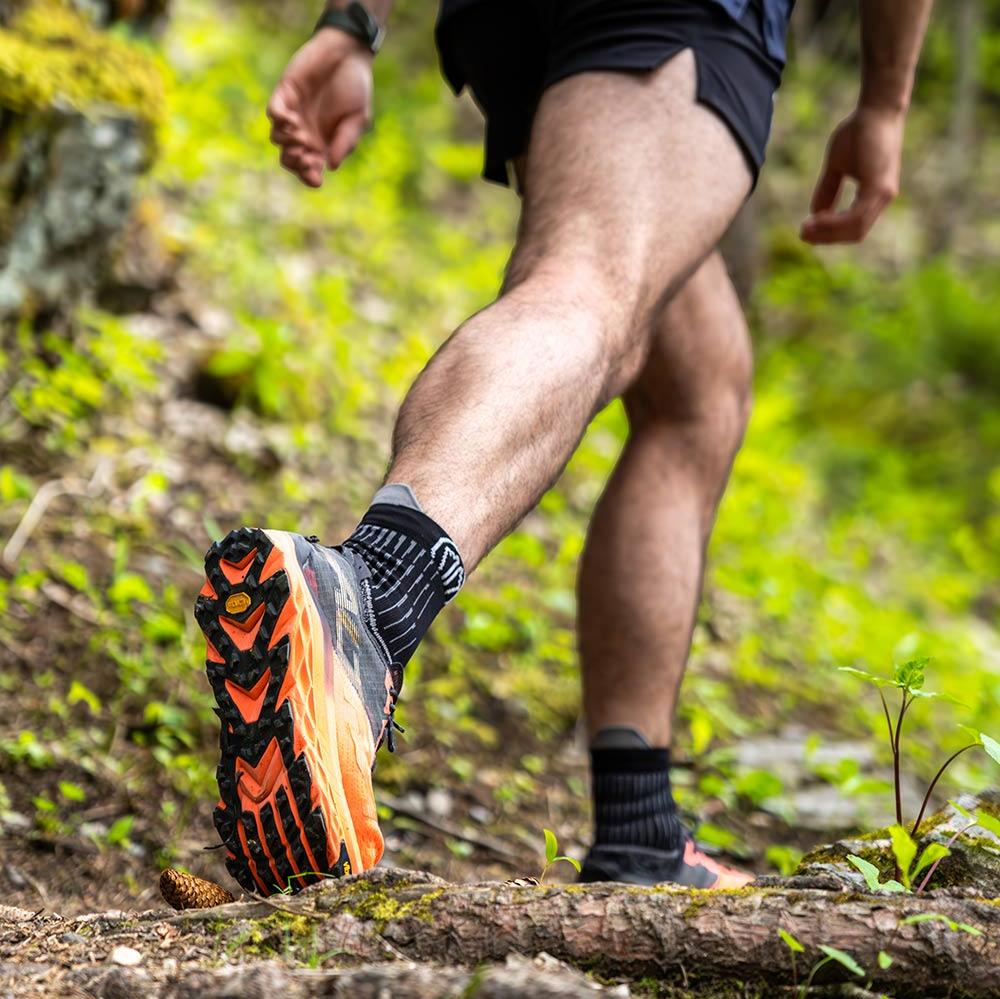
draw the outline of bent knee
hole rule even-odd
[[[719,255],[713,254],[654,318],[649,350],[642,369],[623,397],[633,424],[684,424],[726,428],[741,436],[750,415],[753,366],[751,341],[742,308]]]
[[[622,397],[632,426],[685,424],[693,428],[702,427],[709,431],[715,428],[741,437],[748,423],[752,407],[752,382],[753,368],[752,351],[744,330],[734,331],[726,350],[693,350],[672,358],[672,352],[655,346],[656,356],[648,355],[645,367]]]

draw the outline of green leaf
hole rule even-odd
[[[891,879],[885,882],[879,883],[880,872],[876,866],[865,860],[855,855],[848,855],[847,859],[863,876],[870,890],[874,892],[886,893],[907,892],[908,888],[896,881]]]
[[[819,950],[857,976],[864,976],[865,972],[855,960],[852,956],[838,949],[828,945],[819,945]]]
[[[890,828],[890,833],[892,845],[892,850],[901,874],[903,885],[910,887],[910,870],[917,853],[917,846],[906,830],[902,826],[895,825]]]
[[[995,762],[1000,763],[1000,743],[984,733],[979,733],[979,739],[984,749],[987,753]]]
[[[925,680],[925,668],[930,661],[929,658],[920,658],[907,661],[894,667],[893,676],[893,684],[901,689],[912,692],[918,691],[923,687]]]
[[[847,856],[847,860],[862,874],[870,890],[874,891],[878,891],[880,887],[879,877],[880,873],[877,867],[869,862],[855,855],[852,854]]]
[[[963,932],[981,936],[982,931],[977,928],[966,923],[960,923],[953,920],[941,913],[931,912],[925,912],[910,916],[901,921],[900,925],[911,925],[926,922],[942,922],[953,932]]]
[[[106,839],[109,845],[123,845],[127,842],[134,823],[134,816],[130,815],[126,815],[115,821],[109,829],[106,835]]]
[[[949,799],[948,802],[957,813],[963,817],[971,821],[973,820],[973,816],[971,812],[966,809],[955,801]]]
[[[869,672],[852,667],[838,667],[838,670],[844,672],[857,676],[868,682],[880,687],[894,685],[892,681],[884,677],[873,674]]]
[[[68,704],[85,703],[92,714],[97,715],[101,709],[101,703],[97,696],[88,688],[77,680],[72,680],[67,696]]]
[[[563,861],[569,863],[579,873],[582,871],[582,864],[575,858],[563,855],[561,855],[554,858],[554,862]]]
[[[916,880],[917,877],[923,870],[932,865],[938,860],[950,855],[950,849],[943,844],[939,843],[931,843],[922,852],[911,874],[911,880]]]
[[[61,796],[68,801],[77,802],[82,802],[86,800],[86,793],[83,788],[73,782],[65,781],[59,781],[58,786]]]
[[[1000,820],[986,812],[980,811],[976,815],[975,822],[983,829],[997,836],[1000,836]]]
[[[547,863],[550,864],[554,862],[558,853],[558,843],[557,838],[553,831],[544,827],[543,832],[545,840],[545,855]]]
[[[801,943],[790,933],[779,927],[778,934],[781,939],[792,952],[797,953],[803,953],[805,949]]]
[[[893,958],[883,950],[880,950],[877,959],[880,968],[884,970],[889,968],[893,962]]]

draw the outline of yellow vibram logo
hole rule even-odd
[[[251,598],[246,592],[237,592],[229,596],[225,603],[225,609],[228,614],[239,614],[245,611],[251,605]]]
[[[349,861],[345,861],[343,865],[343,872],[345,876],[350,875],[351,873],[351,866]]]

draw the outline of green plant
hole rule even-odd
[[[901,735],[907,711],[918,698],[943,698],[958,703],[951,695],[924,690],[926,666],[930,660],[926,658],[910,659],[895,666],[891,679],[852,667],[840,667],[841,671],[855,675],[878,688],[888,730],[892,758],[896,824],[892,830],[893,853],[895,858],[895,880],[901,881],[904,887],[909,888],[909,867],[915,856],[916,848],[913,839],[924,816],[935,787],[947,769],[960,756],[971,749],[981,746],[990,758],[1000,764],[1000,743],[983,733],[973,732],[975,740],[952,754],[941,766],[927,787],[918,814],[907,834],[903,826],[901,776]],[[900,704],[894,725],[883,687],[893,687],[900,691]],[[946,854],[937,853],[929,858],[924,866],[933,864],[932,871]],[[921,864],[928,855],[929,846],[921,856]],[[924,868],[919,864],[913,876]]]
[[[561,861],[571,864],[578,874],[581,870],[581,865],[579,861],[571,857],[558,854],[558,842],[556,834],[546,827],[543,831],[545,842],[545,861],[538,881],[544,882],[547,873],[554,864]]]
[[[823,967],[833,962],[839,964],[856,976],[864,977],[866,972],[851,955],[830,945],[819,945],[818,949],[824,956],[816,961],[812,966],[807,977],[801,986],[798,985],[796,954],[806,952],[804,947],[789,931],[779,928],[778,935],[788,948],[791,955],[793,982],[793,989],[797,988],[799,999],[805,999],[816,975]],[[882,965],[882,955],[880,951],[879,962],[883,968],[889,965]]]
[[[884,882],[880,881],[881,873],[875,865],[855,855],[851,854],[846,858],[863,876],[869,889],[874,892],[881,893],[905,892],[907,889],[899,880],[891,879]]]

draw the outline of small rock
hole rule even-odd
[[[14,830],[25,830],[30,828],[33,824],[31,819],[27,816],[15,811],[10,810],[0,813],[0,823],[9,829]]]
[[[126,967],[134,967],[141,963],[142,959],[140,952],[133,948],[125,946],[117,946],[112,951],[110,959],[113,963]]]
[[[492,820],[492,814],[486,807],[479,805],[473,805],[468,808],[467,813],[468,817],[473,821],[481,825],[488,825]]]
[[[6,876],[12,887],[16,890],[20,890],[27,887],[27,882],[20,870],[12,865],[8,865],[5,870]]]
[[[451,813],[453,809],[453,798],[448,790],[441,788],[434,788],[429,790],[426,796],[426,806],[428,811],[434,816],[441,818],[447,818]]]
[[[87,938],[80,934],[73,932],[65,932],[59,936],[59,940],[63,943],[72,945],[79,944],[83,944],[87,942]]]

